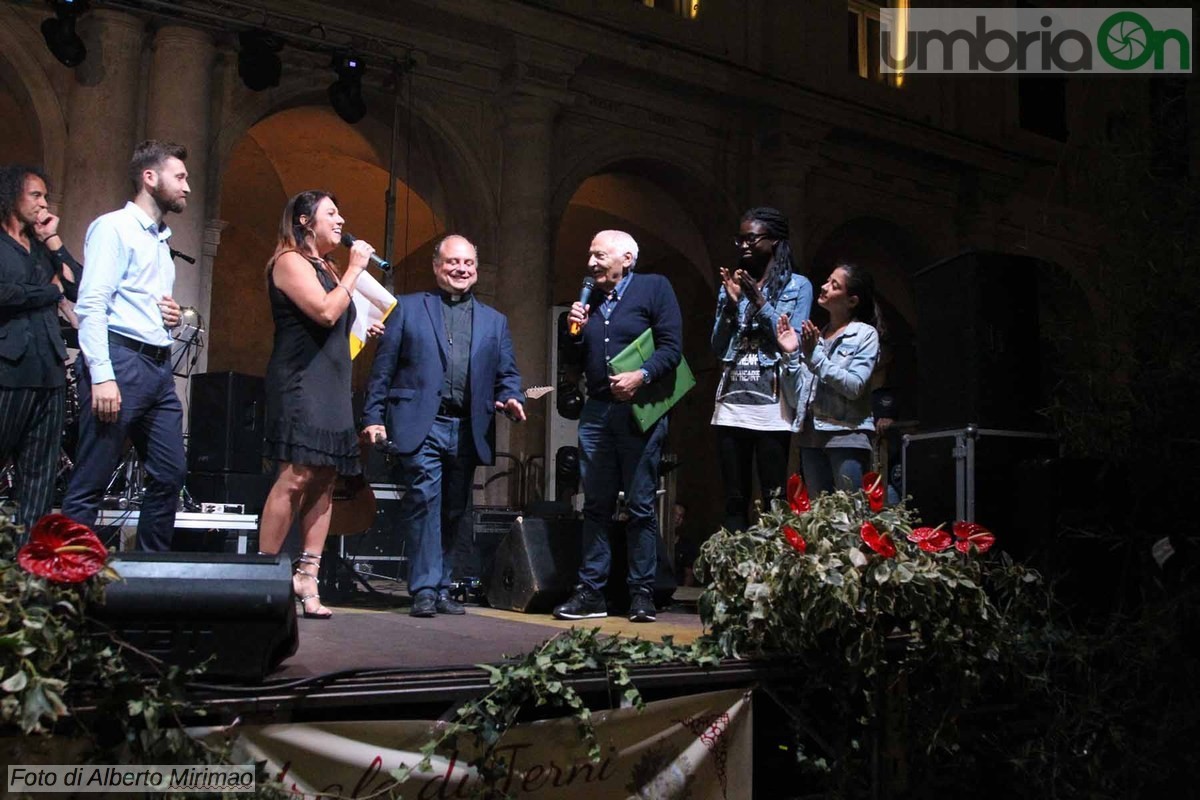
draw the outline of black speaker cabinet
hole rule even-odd
[[[535,518],[517,518],[495,552],[493,567],[486,594],[489,605],[495,608],[508,609],[530,613],[547,613],[570,596],[576,580],[581,559],[581,520],[551,520]]]
[[[124,580],[107,585],[104,604],[95,608],[94,614],[114,628],[119,637],[167,663],[190,667],[214,657],[204,674],[206,680],[213,678],[260,682],[298,648],[296,613],[292,594],[291,563],[277,556],[188,553],[121,553],[114,555],[111,564]]]
[[[486,596],[492,607],[532,613],[547,613],[570,596],[577,580],[582,556],[582,521],[577,519],[543,519],[524,517],[516,520],[496,550]],[[627,556],[624,526],[615,524],[610,532],[612,563],[605,594],[611,611],[622,613],[628,608]],[[671,560],[661,536],[658,540],[657,570],[654,591],[655,605],[661,608],[669,604],[676,588]]]
[[[265,391],[263,378],[232,372],[216,372],[194,375],[191,380],[191,400],[189,408],[189,433],[188,466],[190,470],[204,472],[262,473]]]
[[[1038,428],[1037,410],[1041,404],[1041,372],[1039,363],[1038,276],[1040,262],[1030,258],[997,253],[972,251],[944,260],[917,272],[914,277],[918,326],[917,335],[919,417],[924,430],[972,425],[1030,431]]]

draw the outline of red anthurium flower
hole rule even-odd
[[[985,553],[992,547],[995,541],[995,537],[993,533],[983,526],[972,522],[958,521],[953,524],[954,535],[958,540],[955,544],[956,549],[963,553],[968,553],[973,546],[980,553]]]
[[[89,528],[61,514],[51,514],[43,517],[35,524],[31,532],[30,541],[18,551],[17,560],[20,566],[29,572],[59,583],[76,583],[84,581],[104,568],[108,555],[106,548]]]
[[[940,552],[952,546],[953,540],[949,533],[940,527],[936,528],[917,528],[907,538],[911,541],[916,543],[921,550],[932,553]]]
[[[923,527],[914,529],[905,537],[911,542],[916,543],[921,550],[933,553],[942,551],[948,548],[953,544],[953,540],[949,533],[942,529],[942,524],[935,528]]]
[[[801,553],[805,553],[807,546],[806,542],[799,533],[789,526],[785,525],[782,530],[786,541],[795,549]]]
[[[870,509],[875,512],[882,510],[885,500],[885,488],[881,476],[876,472],[868,472],[863,476],[862,483],[863,489],[867,497]]]
[[[811,506],[806,486],[804,482],[799,474],[794,474],[788,479],[787,490],[787,498],[793,511],[797,513],[806,513],[811,510]]]
[[[872,523],[868,522],[863,522],[860,531],[860,535],[863,541],[873,550],[886,558],[890,558],[895,556],[897,551],[889,535],[885,534],[880,534]]]

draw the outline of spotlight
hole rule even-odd
[[[278,86],[280,82],[282,65],[278,54],[284,45],[280,38],[261,28],[239,32],[238,74],[247,88],[253,91],[259,91]]]
[[[88,0],[54,0],[53,5],[56,16],[42,21],[41,31],[46,44],[51,53],[64,65],[72,68],[77,66],[85,60],[87,53],[86,46],[75,30],[76,17],[87,10]]]
[[[339,78],[331,84],[328,91],[330,102],[335,111],[342,119],[351,124],[356,123],[364,117],[367,109],[362,94],[362,76],[365,66],[362,60],[356,56],[345,54],[334,54],[332,65]]]

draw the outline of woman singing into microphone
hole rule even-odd
[[[260,535],[260,553],[278,554],[295,517],[299,517],[303,551],[295,564],[292,587],[306,618],[328,619],[333,613],[319,601],[317,576],[332,513],[332,496],[336,476],[360,474],[359,445],[351,401],[351,363],[348,332],[354,318],[352,292],[374,249],[360,239],[352,245],[344,274],[326,256],[340,244],[343,221],[333,195],[322,191],[305,191],[290,199],[283,212],[275,252],[265,269],[275,329],[273,347],[267,370],[265,456],[279,463],[277,476],[263,510]],[[379,336],[384,326],[375,324],[369,333]]]

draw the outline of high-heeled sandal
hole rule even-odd
[[[332,611],[321,605],[319,593],[301,594],[304,589],[298,589],[293,579],[293,592],[301,607],[303,617],[307,619],[328,619],[332,617]],[[319,567],[321,559],[320,555],[304,551],[294,563],[294,576],[301,576],[301,583],[306,578],[313,580],[314,584],[318,584]],[[318,603],[316,609],[309,611],[308,602],[314,600]],[[312,572],[306,570],[304,566],[311,566],[316,567],[316,571]]]

